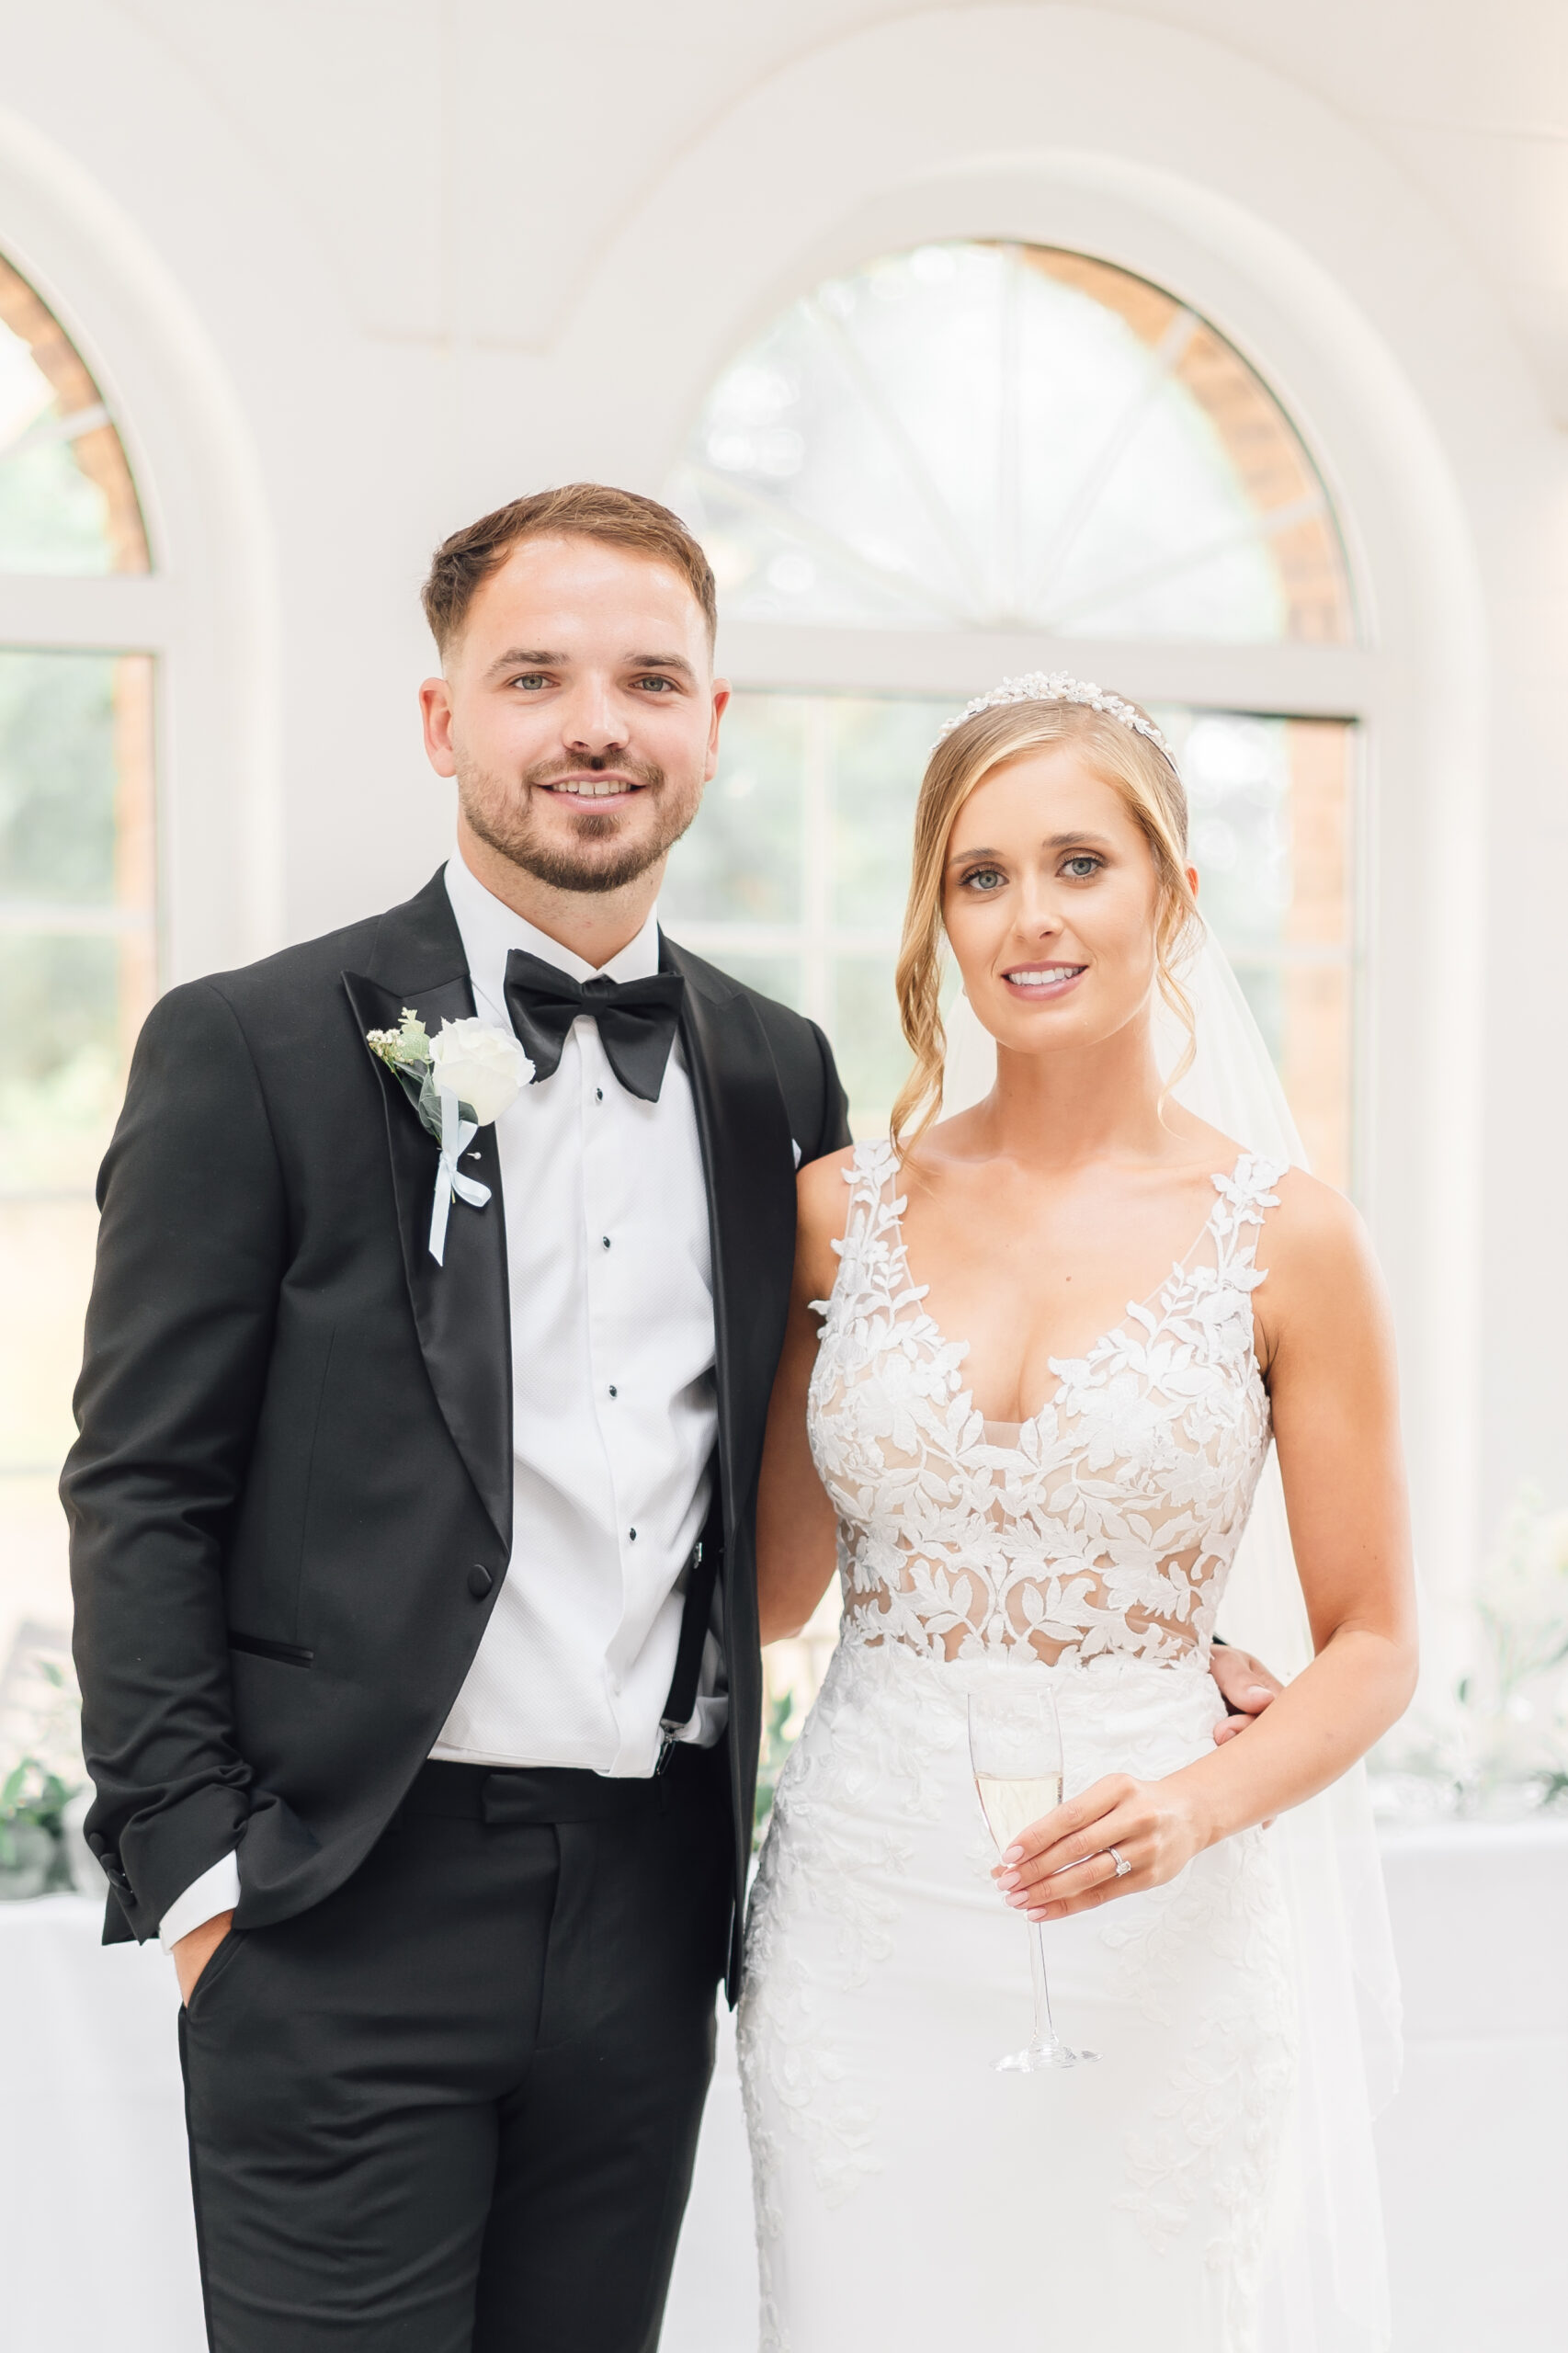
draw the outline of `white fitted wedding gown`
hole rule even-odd
[[[844,1628],[824,1687],[782,1775],[753,1902],[739,2040],[756,2188],[765,2353],[1244,2353],[1256,2343],[1257,2294],[1296,2045],[1289,1929],[1267,1833],[1253,1829],[1199,1856],[1173,1882],[1046,1928],[1057,2030],[1103,2053],[1099,2065],[1029,2076],[994,2074],[994,2061],[1027,2040],[1030,1998],[1027,1930],[996,1893],[967,1755],[966,1695],[997,1670],[1050,1677],[1059,1703],[1069,1795],[1110,1771],[1160,1777],[1207,1753],[1222,1705],[1207,1668],[1214,1620],[1269,1444],[1269,1405],[1253,1347],[1254,1249],[1282,1165],[1247,1154],[1221,1176],[1205,1231],[1163,1287],[1078,1359],[1053,1363],[1060,1388],[1037,1418],[1019,1427],[983,1424],[963,1382],[964,1344],[936,1328],[907,1266],[892,1150],[882,1143],[855,1153],[847,1228],[810,1392],[810,1443],[839,1518]]]

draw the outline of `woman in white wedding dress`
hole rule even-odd
[[[1380,1284],[1355,1213],[1337,1194],[1184,1109],[1156,1055],[1157,1006],[1185,1007],[1181,978],[1200,935],[1180,780],[1147,714],[1077,681],[1032,678],[973,706],[934,751],[922,790],[898,988],[916,1066],[886,1144],[865,1145],[801,1171],[796,1293],[763,1465],[758,1546],[765,1642],[800,1627],[837,1567],[845,1602],[841,1643],[781,1780],[752,1909],[740,2047],[756,2184],[767,2353],[1249,2353],[1298,2058],[1300,1972],[1269,1820],[1342,1777],[1404,1708],[1414,1682],[1414,1613],[1391,1344]],[[1253,1726],[1221,1745],[1208,1651],[1273,1437],[1316,1657]],[[998,1863],[976,1805],[965,1733],[969,1691],[1001,1673],[1050,1679],[1062,1725],[1067,1798]],[[974,1016],[996,1041],[996,1082],[983,1102],[935,1126],[944,1040],[937,999],[944,931]],[[1029,1996],[1025,1918],[1043,1917],[1057,2029],[1103,2058],[1069,2073],[997,2074],[995,2058],[1025,2039]],[[1331,2336],[1286,2315],[1286,2341],[1319,2348]]]

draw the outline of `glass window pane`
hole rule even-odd
[[[92,1186],[121,1097],[130,1048],[156,985],[151,662],[145,655],[0,650],[0,1003],[5,1008],[6,1051],[0,1067],[0,1254],[6,1305],[0,1316],[0,1676],[15,1703],[20,1658],[63,1643],[71,1614],[56,1480],[72,1431],[71,1407],[97,1228]],[[68,575],[144,573],[150,566],[142,519],[125,453],[92,375],[56,319],[27,282],[0,260],[0,573]]]
[[[117,1110],[131,1045],[155,990],[155,946],[151,659],[142,655],[0,651],[0,1001],[6,1007],[9,1046],[0,1074],[0,1195],[90,1189]]]
[[[90,1283],[97,1220],[92,1199],[23,1199],[0,1198],[0,1262],[6,1268],[6,1307],[0,1326],[0,1473],[28,1474],[41,1483],[50,1509],[28,1519],[40,1565],[46,1557],[43,1539],[56,1535],[60,1510],[52,1491],[60,1462],[74,1434],[70,1404],[80,1365],[82,1330]],[[7,1483],[0,1489],[0,1531],[5,1537],[6,1572],[18,1565],[10,1549],[14,1535]]]
[[[832,793],[833,815],[830,890],[831,921],[839,928],[885,932],[895,943],[901,931],[907,892],[915,806],[931,745],[953,706],[947,702],[842,698],[835,705]]]
[[[1230,954],[1275,951],[1279,947],[1293,889],[1290,830],[1289,756],[1283,722],[1224,713],[1190,714],[1162,710],[1158,717],[1170,740],[1188,794],[1191,854],[1199,873],[1199,901]]]
[[[798,1011],[805,1009],[802,964],[800,956],[761,953],[727,946],[716,951],[699,950],[733,978],[766,995]]]
[[[155,988],[151,660],[142,655],[0,652],[0,1005],[5,1006],[7,1048],[0,1072],[0,1256],[6,1285],[0,1339],[0,1673],[16,1639],[52,1630],[62,1640],[70,1620],[62,1520],[53,1488],[73,1429],[71,1409],[97,1222],[91,1188],[122,1094],[129,1051]]]
[[[926,628],[1045,628],[1061,634],[1346,642],[1354,635],[1347,569],[1327,495],[1301,440],[1262,381],[1212,328],[1163,290],[1104,263],[1050,248],[957,242],[880,259],[799,301],[722,374],[698,420],[669,492],[709,546],[727,611],[750,619]]]
[[[809,705],[804,698],[783,695],[737,695],[722,722],[720,765],[705,791],[700,815],[672,859],[661,896],[661,915],[675,926],[700,923],[794,923],[800,921],[802,862],[802,809]]]
[[[1278,1062],[1283,1085],[1314,1173],[1344,1190],[1351,1184],[1352,971],[1346,961],[1285,965],[1278,974],[1281,1016]]]
[[[1283,976],[1279,967],[1272,963],[1244,963],[1238,968],[1237,976],[1242,991],[1258,1025],[1277,1070],[1281,1070],[1284,1059],[1285,1020]]]
[[[6,1007],[7,1050],[0,1080],[0,1194],[90,1188],[112,1122],[123,1080],[120,1033],[119,942],[112,937],[34,934],[0,934],[0,1001]]]
[[[1159,720],[1171,740],[1189,794],[1191,854],[1199,872],[1199,901],[1232,959],[1267,1041],[1315,1171],[1342,1188],[1351,1182],[1355,944],[1351,887],[1354,729],[1345,722],[1256,718],[1238,714],[1161,710]]]
[[[835,961],[833,1006],[828,1029],[839,1071],[850,1100],[852,1128],[859,1138],[885,1134],[892,1104],[913,1062],[902,1035],[893,984],[894,959],[891,954],[876,957],[841,957]]]
[[[108,905],[117,896],[117,836],[116,657],[100,654],[0,653],[0,899]]]
[[[54,317],[25,280],[0,260],[0,571],[51,574],[146,571],[150,564],[142,515],[124,451],[93,378]]]

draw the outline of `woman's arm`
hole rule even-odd
[[[760,1478],[756,1529],[760,1627],[763,1644],[796,1633],[804,1626],[835,1571],[836,1518],[810,1454],[806,1423],[807,1392],[818,1348],[819,1324],[808,1303],[830,1294],[838,1266],[832,1244],[843,1236],[849,1198],[843,1175],[851,1156],[846,1150],[812,1163],[799,1172],[796,1256],[789,1323],[770,1402]]]
[[[1009,1902],[1033,1917],[1056,1918],[1170,1880],[1196,1852],[1312,1796],[1343,1774],[1401,1715],[1414,1690],[1416,1658],[1415,1597],[1392,1326],[1382,1283],[1358,1216],[1339,1195],[1297,1172],[1285,1178],[1258,1256],[1268,1277],[1255,1298],[1293,1546],[1317,1655],[1246,1733],[1166,1779],[1146,1782],[1112,1775],[1030,1827],[997,1869]],[[1133,1870],[1119,1878],[1106,1850],[1114,1845]]]

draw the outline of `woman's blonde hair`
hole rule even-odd
[[[1158,746],[1119,719],[1082,703],[1043,701],[1010,701],[964,719],[937,745],[926,766],[915,812],[913,867],[896,976],[902,1026],[915,1063],[892,1108],[890,1137],[903,1157],[938,1114],[947,1043],[938,1003],[942,975],[943,883],[949,842],[958,813],[976,788],[999,767],[1033,752],[1068,744],[1079,749],[1093,770],[1119,793],[1148,842],[1159,886],[1154,944],[1159,993],[1187,1031],[1187,1050],[1166,1086],[1174,1086],[1193,1061],[1194,1028],[1191,1007],[1176,975],[1199,931],[1197,903],[1187,875],[1187,804],[1185,790],[1172,762]]]

